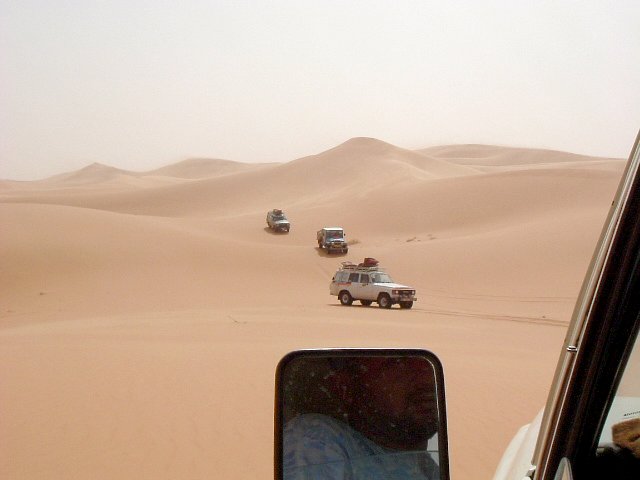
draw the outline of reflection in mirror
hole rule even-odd
[[[448,460],[446,450],[446,424],[442,372],[438,359],[429,352],[417,350],[317,350],[290,353],[280,362],[277,373],[276,402],[276,478],[284,480],[321,479],[427,479],[432,480],[448,478]]]

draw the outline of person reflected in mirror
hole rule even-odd
[[[338,398],[339,410],[330,415],[325,413],[306,413],[295,417],[285,424],[283,452],[284,480],[319,479],[333,480],[418,479],[434,480],[440,478],[438,464],[427,450],[429,440],[437,433],[438,425],[436,395],[433,367],[424,358],[381,357],[351,358],[333,359],[333,369],[328,378],[328,389]]]

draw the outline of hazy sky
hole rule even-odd
[[[310,0],[272,1],[0,0],[0,178],[33,179],[77,169],[95,161],[140,172],[195,156],[251,162],[287,161],[322,151],[355,136],[370,136],[410,149],[453,143],[481,143],[557,149],[592,155],[627,157],[640,125],[640,1],[494,1]]]

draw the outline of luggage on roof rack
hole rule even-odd
[[[379,262],[372,258],[365,258],[365,261],[359,264],[356,264],[350,261],[341,262],[342,268],[344,270],[374,271],[381,271],[385,270],[378,266]]]
[[[373,267],[378,265],[379,263],[379,261],[374,258],[369,257],[365,257],[363,263],[359,264],[359,266],[369,267]]]

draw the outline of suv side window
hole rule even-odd
[[[359,274],[357,273],[351,273],[349,276],[349,281],[352,282],[357,283],[359,279]]]
[[[369,275],[365,274],[361,274],[360,279],[360,283],[365,284],[366,284],[370,283],[370,279]]]

